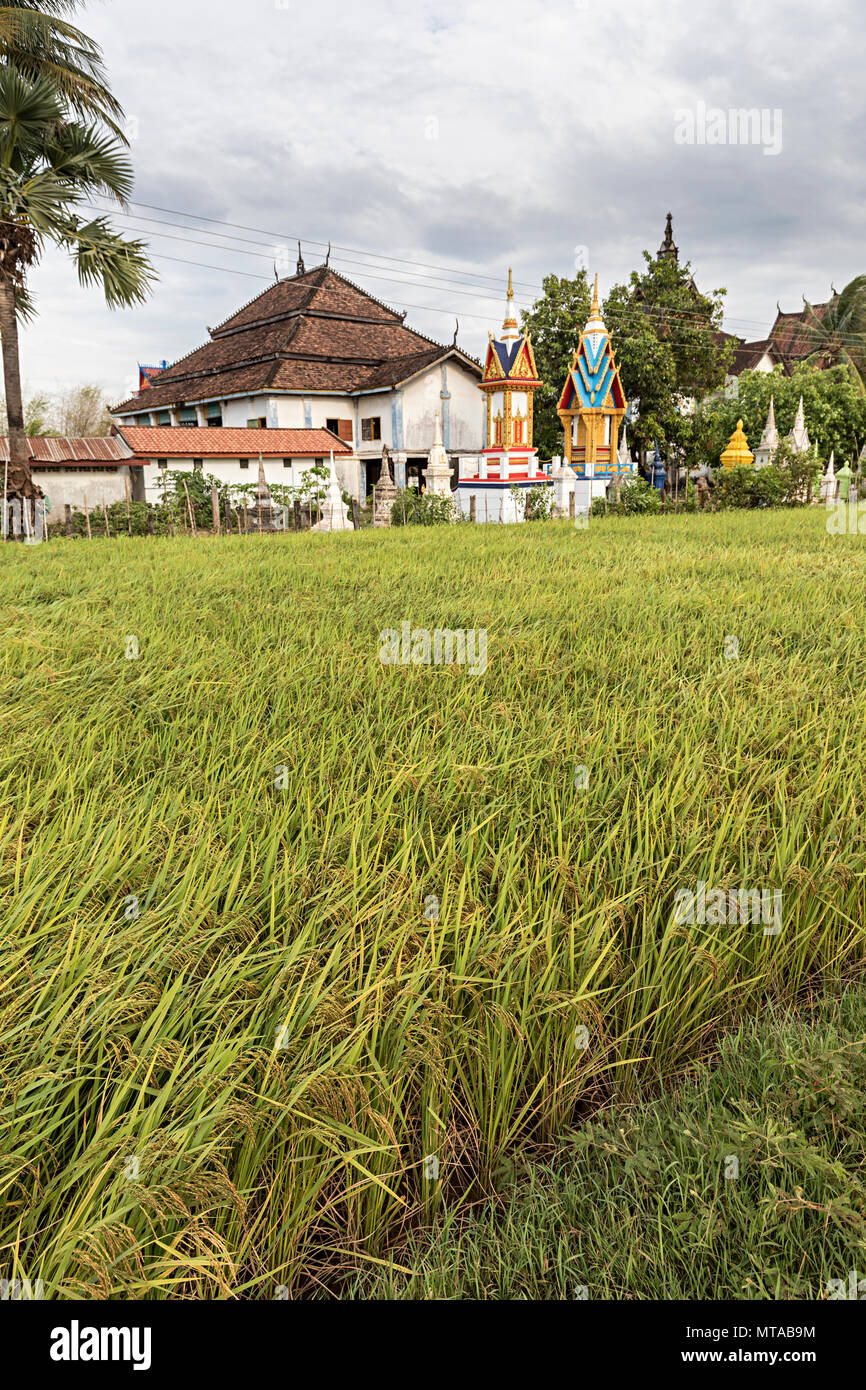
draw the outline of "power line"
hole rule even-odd
[[[299,239],[257,228],[162,207],[132,200],[134,206],[164,212],[170,216],[179,216],[191,220],[206,221],[215,226],[233,227],[239,230],[253,231],[263,236],[277,237],[294,241]],[[432,269],[441,269],[463,277],[489,280],[493,277],[482,276],[475,273],[429,263],[415,262],[382,254],[359,251],[355,248],[331,247],[335,249],[352,251],[367,258],[393,262],[398,265],[420,265]],[[121,212],[124,217],[136,217],[139,221],[152,222],[158,226],[171,226],[183,231],[197,231],[207,236],[219,236],[224,240],[241,241],[249,245],[262,246],[266,244],[243,237],[234,237],[224,232],[210,232],[205,228],[188,227],[184,223],[166,222],[139,214]],[[645,311],[654,315],[658,323],[668,324],[690,319],[697,322],[706,321],[706,315],[697,310],[662,311],[653,305],[645,305]],[[408,275],[422,288],[435,290],[442,286],[450,288],[452,293],[459,293],[465,297],[473,297],[492,300],[494,296],[482,294],[480,285],[477,293],[461,284],[446,279],[433,284],[420,280],[415,271],[399,272]],[[801,321],[798,330],[818,346],[823,342],[820,328]],[[376,270],[380,268],[374,264],[341,256],[335,263],[355,265],[367,271]],[[146,235],[161,235],[167,239],[188,240],[193,244],[210,247],[213,243],[195,241],[191,238],[171,238],[165,233],[151,233],[142,227],[132,229]],[[722,321],[728,325],[759,326],[759,321],[731,316]],[[859,347],[855,339],[866,338],[866,334],[839,335],[839,340],[843,346]],[[369,275],[378,283],[404,285],[412,281],[392,279],[386,276]],[[431,306],[404,305],[403,307],[420,309],[440,313],[451,313]],[[239,252],[246,255],[258,255],[273,260],[273,247],[266,252]],[[516,282],[526,288],[541,291],[544,287],[525,282]],[[312,239],[300,238],[309,245],[325,245]],[[463,312],[464,316],[481,319],[485,316]],[[220,246],[213,248],[231,252],[237,248]],[[100,212],[117,212],[117,209],[95,209]],[[519,303],[520,309],[528,309],[525,304]],[[163,259],[181,260],[164,255]],[[740,338],[739,332],[731,335]],[[740,346],[749,346],[748,342]],[[202,267],[217,269],[219,267]]]
[[[129,200],[131,206],[142,207],[176,216],[233,228],[289,242],[300,242],[309,246],[326,248],[326,243],[314,239],[281,232],[273,232],[266,229],[190,213],[149,204],[135,200]],[[464,271],[443,265],[390,256],[383,253],[373,253],[360,249],[333,244],[331,249],[372,258],[376,260],[421,267],[425,269],[440,270],[477,279],[483,279],[492,282],[487,288],[493,288],[496,283],[491,276],[485,276],[475,272]],[[543,288],[535,283],[514,281],[524,288],[537,291]]]

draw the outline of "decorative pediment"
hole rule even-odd
[[[503,368],[493,342],[491,340],[488,347],[483,376],[483,381],[494,380],[505,380],[505,372]]]

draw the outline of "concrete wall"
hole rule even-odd
[[[224,485],[255,484],[258,479],[258,459],[250,459],[246,469],[241,468],[239,459],[211,460],[203,455],[202,473],[211,475]],[[301,487],[303,473],[319,461],[327,467],[329,463],[329,455],[318,459],[312,457],[292,459],[290,467],[285,467],[282,459],[267,459],[263,461],[265,477],[269,485]],[[335,457],[335,470],[341,486],[358,498],[360,481],[358,460],[353,457]],[[153,460],[145,463],[143,469],[146,499],[154,503],[163,500],[162,470]],[[177,459],[167,458],[168,470],[193,473],[193,459]]]
[[[114,469],[89,469],[74,467],[60,471],[32,469],[33,479],[43,491],[50,504],[49,518],[52,523],[62,516],[65,504],[82,511],[85,495],[89,509],[124,500],[126,496],[124,478],[130,474],[127,467],[121,466]]]

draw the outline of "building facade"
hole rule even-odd
[[[404,315],[387,307],[326,265],[307,271],[300,260],[298,274],[278,281],[210,332],[210,341],[173,364],[144,370],[145,386],[111,411],[118,425],[202,429],[231,428],[328,430],[347,446],[358,467],[350,468],[345,454],[337,461],[342,485],[363,499],[378,479],[383,446],[390,450],[397,486],[420,482],[439,413],[444,445],[456,480],[458,456],[479,452],[482,441],[482,412],[476,387],[481,375],[480,365],[455,345],[443,346],[405,326]]]

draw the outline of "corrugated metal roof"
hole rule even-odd
[[[83,438],[39,436],[28,438],[28,452],[33,463],[81,465],[89,465],[100,462],[112,464],[129,461],[130,451],[117,436]],[[0,463],[10,459],[8,436],[0,435]]]

